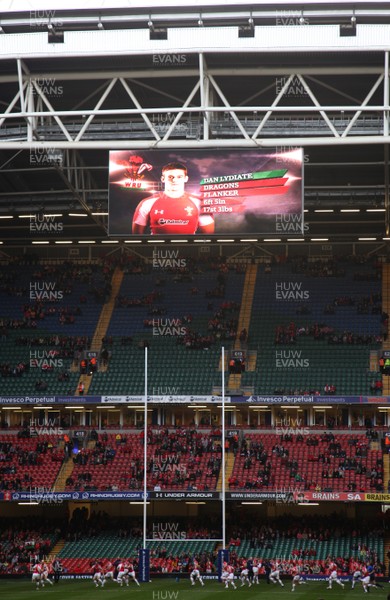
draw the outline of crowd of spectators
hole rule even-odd
[[[25,372],[29,371],[30,366],[27,362],[20,361],[16,365],[12,365],[9,363],[4,363],[0,364],[0,372],[2,377],[22,377]]]
[[[336,332],[334,328],[324,323],[315,323],[310,325],[299,325],[292,321],[288,325],[278,324],[275,330],[275,345],[293,345],[297,344],[301,336],[311,337],[315,340],[325,340],[329,344],[354,345],[364,345],[381,344],[384,336],[371,334],[355,334],[350,331]]]
[[[28,446],[21,446],[15,439],[15,442],[7,441],[0,442],[0,491],[29,491],[35,485],[34,478],[29,472],[29,467],[43,465],[49,455],[51,462],[62,462],[63,458],[63,453],[56,448],[56,442],[50,438],[42,441],[36,441],[32,440]],[[24,433],[22,429],[20,433]]]
[[[305,490],[320,491],[329,486],[328,479],[346,479],[346,472],[352,472],[356,475],[365,475],[366,482],[362,488],[362,482],[349,481],[345,483],[345,491],[366,491],[366,488],[384,492],[383,481],[383,458],[376,458],[376,463],[368,465],[367,460],[372,432],[368,430],[365,436],[351,436],[347,446],[336,439],[332,432],[325,432],[319,435],[313,433],[303,436],[301,432],[294,436],[288,433],[281,433],[280,442],[267,449],[262,441],[242,439],[240,445],[239,451],[243,468],[243,473],[230,476],[228,480],[229,488],[251,489],[278,488],[278,483],[273,456],[278,458],[280,464],[288,474],[292,485],[298,483],[303,484]],[[307,453],[307,462],[312,463],[318,463],[317,480],[309,479],[298,461],[296,448],[305,445],[311,449]]]
[[[333,513],[320,518],[316,515],[299,516],[289,511],[278,517],[259,517],[254,521],[251,515],[236,514],[237,508],[227,514],[227,546],[230,551],[229,563],[239,570],[250,557],[261,558],[267,550],[268,556],[275,552],[275,559],[282,560],[283,573],[288,574],[294,566],[299,565],[304,573],[325,574],[329,561],[334,561],[342,574],[349,575],[354,561],[373,564],[377,574],[383,575],[386,570],[378,551],[386,526],[386,514],[381,521],[372,517],[360,521],[347,519],[343,511]],[[103,541],[108,535],[119,540],[136,541],[136,549],[142,548],[142,519],[137,517],[114,517],[103,511],[90,511],[85,507],[75,509],[70,517],[52,521],[42,519],[22,518],[17,519],[7,518],[0,519],[0,574],[28,574],[31,561],[37,557],[47,559],[56,541],[61,538],[70,543],[101,537]],[[164,540],[165,531],[175,530],[189,540],[219,539],[221,535],[219,518],[214,515],[169,519],[150,517],[147,534],[149,539],[155,539],[160,542],[151,546],[151,571],[159,573],[188,573],[192,568],[194,560],[198,561],[201,572],[216,573],[217,545],[209,549],[186,551],[184,541],[183,550],[179,550],[171,551],[172,546]],[[319,556],[321,544],[345,540],[349,543],[348,551],[341,555],[329,555],[324,559]],[[279,556],[280,542],[292,540],[290,555]],[[260,574],[265,574],[268,560],[263,558]],[[242,553],[241,546],[245,543],[249,554]]]
[[[29,361],[23,354],[18,362],[10,360],[0,363],[0,373],[2,377],[18,378],[34,367],[45,372],[54,371],[62,361],[73,358],[77,362],[81,352],[89,348],[91,340],[88,336],[55,334],[44,332],[31,335],[28,330],[45,328],[44,321],[53,318],[58,319],[59,325],[73,324],[83,314],[82,305],[89,302],[91,297],[98,303],[106,302],[111,294],[111,278],[113,270],[120,260],[112,257],[103,258],[98,261],[82,265],[66,260],[48,264],[40,264],[38,259],[30,263],[22,257],[14,259],[13,274],[3,271],[0,278],[0,292],[4,295],[21,298],[18,315],[0,317],[0,335],[3,342],[12,341],[13,346],[30,348]],[[34,385],[37,392],[45,392],[48,388],[48,382],[38,378]],[[69,378],[69,373],[66,368],[60,373],[56,373],[58,381],[66,382]],[[41,348],[47,352],[36,359],[33,350]],[[15,330],[22,330],[21,335],[15,336]],[[76,292],[79,288],[81,294],[76,299]],[[32,289],[36,298],[31,295]],[[73,389],[65,393],[73,393]],[[28,272],[29,280],[25,277]]]
[[[55,542],[58,538],[61,530],[49,522],[38,523],[36,519],[28,518],[21,518],[15,519],[3,517],[0,521],[0,574],[30,574],[30,564],[35,557],[42,559],[48,555]]]
[[[163,298],[163,292],[156,290],[152,290],[152,292],[143,295],[130,298],[124,295],[118,295],[116,298],[116,306],[122,308],[127,308],[135,306],[150,306],[155,305],[156,302],[160,302]]]
[[[189,428],[178,428],[174,433],[166,429],[156,433],[150,432],[148,442],[151,446],[155,446],[154,454],[148,465],[149,481],[154,488],[169,489],[170,486],[185,486],[189,489],[207,489],[209,485],[199,482],[205,478],[218,478],[221,465],[221,444],[217,440],[218,436],[214,432],[212,436],[201,433],[195,429]]]
[[[340,267],[340,262],[336,258],[327,260],[326,262],[321,260],[315,261],[310,261],[305,257],[300,257],[292,260],[292,272],[301,275],[305,275],[311,277],[342,277],[346,275],[346,270]]]
[[[48,317],[57,316],[60,323],[75,321],[75,317],[82,314],[81,305],[88,302],[88,296],[92,296],[96,302],[102,303],[107,301],[111,294],[111,278],[113,270],[118,262],[117,258],[103,258],[97,263],[86,264],[82,265],[66,260],[49,265],[43,265],[37,264],[36,269],[31,271],[30,282],[36,283],[36,288],[27,287],[19,273],[23,273],[23,266],[20,271],[18,266],[24,264],[22,259],[14,258],[14,273],[3,272],[0,281],[0,291],[9,296],[26,298],[30,292],[30,301],[21,305],[21,317],[11,317],[3,316],[0,320],[0,333],[3,340],[8,338],[8,329],[21,329],[36,328],[38,323]],[[66,306],[62,300],[74,293],[76,284],[81,285],[87,285],[87,295],[81,294],[75,306]],[[41,297],[31,302],[31,288]],[[56,301],[55,293],[61,291],[60,302]]]

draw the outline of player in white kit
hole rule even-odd
[[[127,563],[128,573],[128,578],[131,577],[135,583],[139,586],[140,586],[139,581],[137,580],[135,571],[134,567],[132,563]]]
[[[113,582],[114,580],[114,568],[113,564],[109,561],[105,564],[103,571],[104,572],[102,580],[102,586],[103,588],[106,583],[110,578]]]
[[[304,578],[300,573],[298,568],[294,568],[292,572],[292,590],[290,591],[294,591],[296,587],[296,585],[306,584],[306,582]]]
[[[221,582],[226,584],[228,573],[227,569],[228,567],[228,563],[224,561],[222,566],[221,581]]]
[[[116,580],[118,584],[122,587],[123,583],[124,581],[127,587],[129,585],[128,580],[128,575],[129,571],[128,564],[124,561],[119,563],[117,567],[118,571],[118,575]]]
[[[342,588],[346,587],[344,585],[339,578],[337,572],[337,567],[335,563],[331,563],[329,566],[329,570],[328,585],[327,589],[332,589],[332,585],[334,582],[338,583]]]
[[[50,583],[48,584],[53,585],[53,583],[49,577],[49,568],[47,564],[42,559],[41,563],[41,567],[42,571],[41,576],[41,584],[43,588],[45,584],[46,583]]]
[[[226,570],[227,572],[227,576],[225,580],[225,588],[227,588],[229,587],[229,583],[234,589],[237,589],[234,580],[234,568],[232,565],[228,565]]]
[[[253,565],[253,583],[258,584],[259,584],[259,571],[261,567],[261,563],[257,563],[259,562],[255,559]]]
[[[241,583],[241,587],[245,586],[246,581],[247,582],[249,587],[251,587],[252,583],[250,581],[248,576],[249,572],[248,568],[246,566],[241,570],[240,577]]]
[[[42,570],[40,565],[37,561],[32,567],[32,583],[36,583],[36,589],[38,590],[40,586],[41,582],[41,580]]]
[[[202,578],[200,574],[199,567],[198,563],[195,561],[193,565],[193,569],[190,574],[190,577],[191,585],[195,585],[196,581],[199,581],[202,586],[204,586],[204,583]]]
[[[278,563],[275,563],[271,572],[269,576],[270,581],[275,584],[278,583],[283,587],[285,586],[280,578],[280,567]]]
[[[361,570],[357,568],[353,573],[351,583],[351,588],[354,589],[356,583],[361,581],[363,576],[362,572]]]
[[[364,592],[366,593],[369,591],[369,587],[373,587],[372,582],[371,584],[371,579],[369,574],[366,574],[361,580],[363,587]]]
[[[95,585],[95,587],[103,586],[103,580],[104,582],[103,575],[103,570],[100,564],[96,562],[93,566],[93,576],[92,580]]]

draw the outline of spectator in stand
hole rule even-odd
[[[97,360],[95,356],[93,356],[89,361],[89,373],[91,374],[96,372],[97,368]]]

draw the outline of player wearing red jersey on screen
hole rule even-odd
[[[149,226],[152,235],[161,234],[187,234],[204,233],[209,234],[214,232],[214,220],[212,215],[202,213],[201,200],[195,196],[185,192],[185,185],[188,180],[187,167],[176,161],[163,166],[161,180],[164,184],[164,191],[156,193],[146,198],[139,203],[134,214],[132,226],[132,232],[136,234],[144,234]]]

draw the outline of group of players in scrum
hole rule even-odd
[[[108,561],[104,565],[99,562],[94,563],[93,567],[93,581],[96,587],[104,587],[107,581],[110,580],[117,583],[122,587],[124,585],[128,587],[129,585],[129,580],[131,579],[139,586],[139,582],[136,577],[135,570],[133,564],[126,560],[118,562],[115,567],[112,562]],[[115,578],[115,572],[117,572],[117,576]]]
[[[122,560],[114,566],[109,560],[104,563],[97,561],[92,565],[93,573],[92,580],[96,587],[104,587],[107,581],[111,580],[122,586],[129,586],[130,578],[139,586],[134,567],[132,563],[126,560]],[[238,579],[235,580],[236,567],[224,561],[221,580],[227,590],[230,586],[237,590],[236,582],[241,581],[240,587],[259,585],[259,574],[262,564],[257,558],[243,563]],[[295,590],[297,585],[306,584],[306,577],[302,574],[300,566],[287,567],[277,560],[267,562],[266,573],[269,582],[275,584],[279,583],[284,588],[284,584],[281,578],[281,573],[288,573],[292,578],[292,586],[291,591]],[[366,565],[356,562],[352,566],[352,590],[360,581],[366,594],[370,587],[383,588],[382,584],[376,582],[374,569],[372,565]],[[36,585],[36,589],[45,587],[46,583],[53,585],[53,581],[49,577],[51,567],[44,561],[36,561],[32,568],[32,583]],[[327,575],[328,589],[332,589],[332,584],[336,583],[344,589],[345,585],[339,577],[336,564],[331,561],[327,564]],[[200,573],[198,561],[194,561],[190,577],[191,585],[195,585],[197,581],[204,587],[204,582]]]
[[[53,581],[49,578],[50,570],[49,565],[43,560],[41,561],[36,561],[32,568],[32,584],[36,585],[36,589],[45,587],[46,583],[53,585]]]

